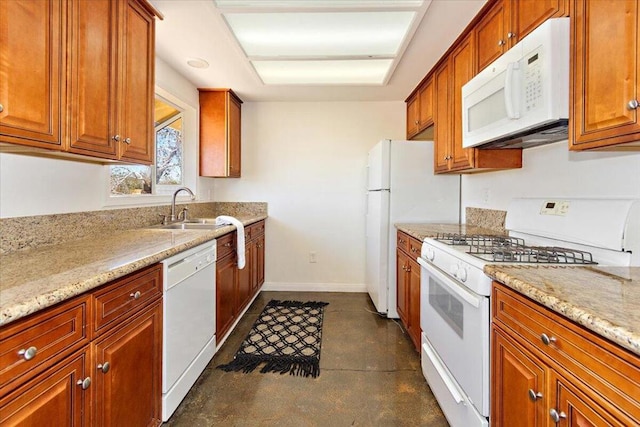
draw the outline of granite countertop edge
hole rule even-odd
[[[617,344],[640,357],[640,335],[624,326],[617,325],[608,320],[603,318],[597,313],[562,299],[550,292],[541,289],[514,274],[501,271],[501,265],[485,265],[484,271],[486,275],[558,314],[563,316],[600,336]]]
[[[154,228],[135,229],[116,233],[116,240],[118,234],[130,236],[134,233],[153,229],[153,233],[186,233],[182,236],[192,235],[193,237],[185,237],[184,241],[161,251],[141,257],[137,257],[132,253],[130,261],[126,260],[116,267],[89,274],[80,274],[72,279],[66,278],[65,283],[55,284],[46,279],[56,280],[52,278],[43,278],[49,289],[42,292],[32,289],[36,286],[40,286],[41,280],[34,283],[27,281],[23,284],[16,285],[14,290],[24,290],[20,293],[28,296],[15,298],[11,301],[4,301],[0,294],[0,327],[54,305],[83,294],[109,282],[171,257],[179,253],[227,234],[237,229],[234,225],[228,225],[212,230],[192,230],[188,231]],[[264,215],[247,217],[239,217],[245,227],[268,218]],[[60,250],[64,250],[67,244],[60,244]],[[29,253],[25,251],[24,256],[28,257]]]

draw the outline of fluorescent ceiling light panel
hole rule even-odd
[[[334,60],[278,61],[251,61],[254,67],[265,84],[280,85],[288,84],[299,85],[345,85],[360,84],[379,85],[383,83],[386,75],[393,61],[392,59],[376,59],[372,60]]]
[[[422,6],[424,0],[215,0],[215,3],[218,8],[311,8],[401,8],[405,7],[418,8]]]
[[[417,13],[409,11],[388,11],[382,12],[307,13],[237,13],[224,15],[232,31],[248,58],[262,57],[273,58],[282,57],[287,58],[299,56],[305,57],[374,56],[392,56],[396,55]]]

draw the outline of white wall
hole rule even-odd
[[[0,153],[0,218],[98,210],[114,206],[107,206],[107,174],[103,165],[69,160],[37,157],[16,154]],[[179,95],[181,101],[193,108],[191,113],[193,126],[192,134],[186,140],[187,148],[196,156],[197,146],[197,123],[198,93],[195,87],[160,60],[156,60],[156,85],[171,93]],[[210,200],[213,179],[201,178],[197,180],[199,200]],[[153,200],[157,203],[165,203],[170,199],[166,197]],[[135,201],[128,206],[141,206],[140,202]],[[192,171],[194,181],[196,173],[194,167]]]
[[[364,290],[365,242],[365,170],[368,150],[382,138],[402,138],[404,134],[404,102],[321,102],[317,103],[273,102],[248,103],[242,105],[242,179],[216,179],[215,201],[268,201],[269,217],[267,224],[266,279],[268,287],[282,289],[304,287],[308,289]],[[317,252],[317,263],[309,263],[309,252]]]
[[[566,141],[523,150],[523,165],[522,169],[467,175],[463,175],[462,184],[462,199],[463,211],[466,206],[506,210],[510,199],[517,197],[561,197],[640,198],[640,153],[624,152],[569,152]]]

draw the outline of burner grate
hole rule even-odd
[[[492,252],[482,252],[491,255],[490,261],[501,262],[528,263],[567,264],[598,264],[592,260],[592,254],[588,252],[558,247],[525,247],[494,247]],[[473,250],[469,252],[473,254]]]
[[[466,246],[491,247],[497,246],[499,247],[524,246],[524,240],[519,238],[514,238],[506,236],[479,234],[473,234],[443,233],[438,233],[434,240],[436,240],[450,245],[459,246],[465,245]]]

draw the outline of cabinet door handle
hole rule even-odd
[[[24,360],[30,360],[32,359],[36,356],[37,352],[37,348],[34,346],[32,346],[26,349],[22,349],[18,351],[18,354],[24,358]]]
[[[533,389],[529,389],[528,392],[529,397],[531,400],[535,402],[537,400],[543,397],[543,395],[539,392],[536,393]]]
[[[501,39],[502,40],[499,40],[497,44],[499,45],[497,46],[503,46],[507,43],[505,41]]]
[[[411,272],[411,266],[409,265],[406,270],[407,272]]]
[[[552,336],[550,337],[544,333],[542,333],[540,338],[545,345],[550,345],[550,343],[552,343],[556,342],[556,338]]]
[[[130,298],[131,297],[135,300],[139,299],[141,297],[141,293],[140,291],[136,291],[135,293],[130,294]]]
[[[640,106],[640,102],[637,100],[633,99],[628,102],[628,105],[627,105],[630,110],[634,110],[638,108]]]
[[[125,138],[123,142],[127,144],[130,144],[131,143],[131,139],[128,137],[126,138]]]
[[[507,38],[509,38],[510,39],[515,37],[516,35],[516,34],[512,32],[508,32],[507,34]]]
[[[91,379],[90,377],[86,377],[83,381],[82,379],[77,381],[77,385],[80,385],[82,389],[82,390],[86,390],[91,384]]]
[[[113,136],[112,139],[117,142],[119,142],[121,140],[121,136],[117,134]]]
[[[106,374],[110,369],[110,365],[109,362],[105,362],[104,364],[99,364],[97,365],[97,369],[101,370],[102,372]]]
[[[0,104],[0,112],[3,112],[4,111],[4,107],[3,104]]]
[[[550,411],[550,415],[554,422],[556,423],[560,422],[561,419],[565,419],[567,417],[565,413],[563,411],[559,412],[555,409],[551,409]]]

